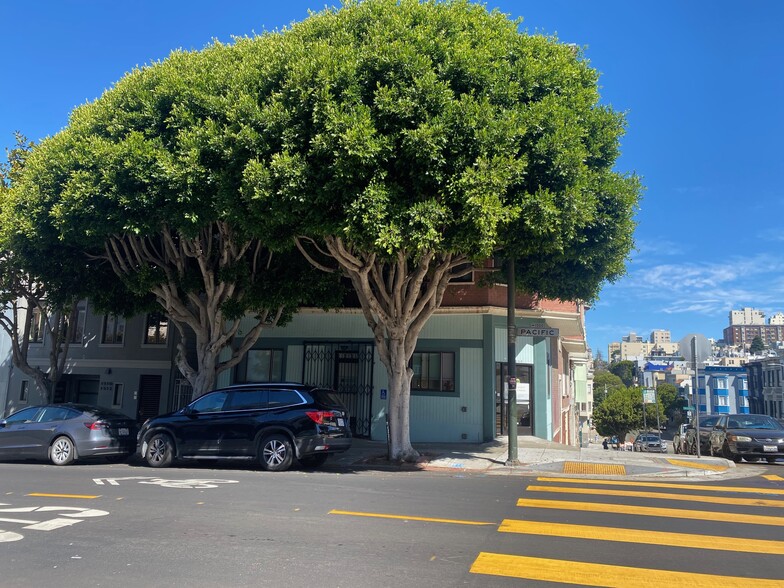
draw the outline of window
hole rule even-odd
[[[234,391],[231,395],[227,406],[227,410],[239,410],[262,409],[267,407],[268,397],[268,390],[242,390],[240,391]]]
[[[75,313],[75,324],[74,324],[71,338],[71,342],[81,344],[83,341],[86,318],[86,308],[81,302]]]
[[[111,315],[105,315],[101,342],[104,344],[121,344],[124,342],[125,318],[120,316],[109,314]]]
[[[454,352],[426,352],[424,353],[414,353],[411,362],[411,366],[414,372],[412,383],[412,390],[446,391],[451,392],[455,390],[454,371]]]
[[[277,408],[301,404],[304,404],[304,401],[297,391],[293,390],[270,390],[269,393],[268,404],[269,408]]]
[[[218,412],[222,410],[228,395],[227,391],[222,391],[204,395],[192,403],[189,407],[195,412],[203,413],[206,412]]]
[[[473,263],[465,263],[457,266],[452,270],[452,274],[456,274],[459,276],[450,279],[449,282],[451,284],[462,283],[466,284],[470,284],[474,282],[474,272],[469,270],[473,270]],[[463,272],[468,272],[464,274]]]
[[[114,383],[113,395],[112,406],[117,407],[122,406],[123,392],[124,387],[122,383]]]
[[[247,354],[245,382],[278,382],[282,381],[282,360],[283,354],[281,349],[250,349]]]
[[[713,395],[713,400],[714,406],[729,406],[729,400],[728,396]]]
[[[30,407],[17,412],[6,419],[6,424],[8,425],[16,423],[21,423],[30,422],[34,421],[35,417],[41,408],[37,407]]]
[[[155,312],[147,315],[144,343],[152,345],[165,345],[167,342],[168,328],[168,319],[163,313]]]
[[[23,380],[21,383],[21,387],[19,399],[20,403],[27,403],[28,401],[29,381]]]
[[[749,407],[749,401],[748,397],[739,397],[738,400],[738,406],[741,407]]]
[[[725,376],[713,376],[713,388],[728,389],[728,378]]]
[[[29,341],[32,343],[43,343],[44,336],[43,319],[43,315],[38,307],[32,309],[30,320],[31,322],[29,336]]]

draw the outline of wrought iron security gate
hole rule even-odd
[[[358,437],[371,437],[373,362],[373,351],[374,347],[372,343],[357,343],[305,342],[303,378],[305,384],[325,387],[334,389],[341,400],[349,411],[352,434]]]

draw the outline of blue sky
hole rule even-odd
[[[782,140],[784,133],[784,3],[779,0],[732,1],[720,0],[665,0],[656,2],[536,0],[525,1],[495,0],[485,5],[524,19],[523,29],[557,35],[560,40],[585,47],[585,55],[601,73],[602,101],[627,114],[628,127],[617,168],[641,175],[646,189],[638,216],[637,247],[624,278],[605,287],[587,318],[589,345],[606,357],[607,344],[632,331],[646,337],[652,329],[669,329],[675,341],[692,332],[720,338],[730,310],[750,306],[771,313],[784,310],[784,197]],[[40,0],[36,2],[11,2],[4,5],[0,44],[3,65],[0,92],[0,148],[12,147],[15,129],[36,141],[63,128],[73,107],[97,97],[133,67],[165,58],[174,48],[199,49],[211,42],[280,28],[330,3],[314,0],[208,2],[200,0],[135,1],[131,3],[72,0]]]

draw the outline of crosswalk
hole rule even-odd
[[[767,558],[784,556],[784,530],[784,486],[764,488],[624,480],[541,477],[526,486],[524,494],[517,501],[519,518],[503,520],[497,530],[506,538],[498,542],[507,553],[481,552],[470,567],[473,574],[513,578],[523,581],[611,587],[675,586],[704,587],[784,587],[784,567]],[[563,547],[558,557],[551,557],[553,550],[537,549],[537,542],[554,541]],[[632,565],[624,565],[624,553],[633,553]],[[535,557],[536,552],[547,552],[546,557]],[[745,564],[734,569],[734,561]]]

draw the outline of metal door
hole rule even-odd
[[[351,429],[353,436],[369,438],[371,433],[372,399],[373,343],[311,343],[305,342],[303,380],[305,384],[334,389],[349,412]]]

